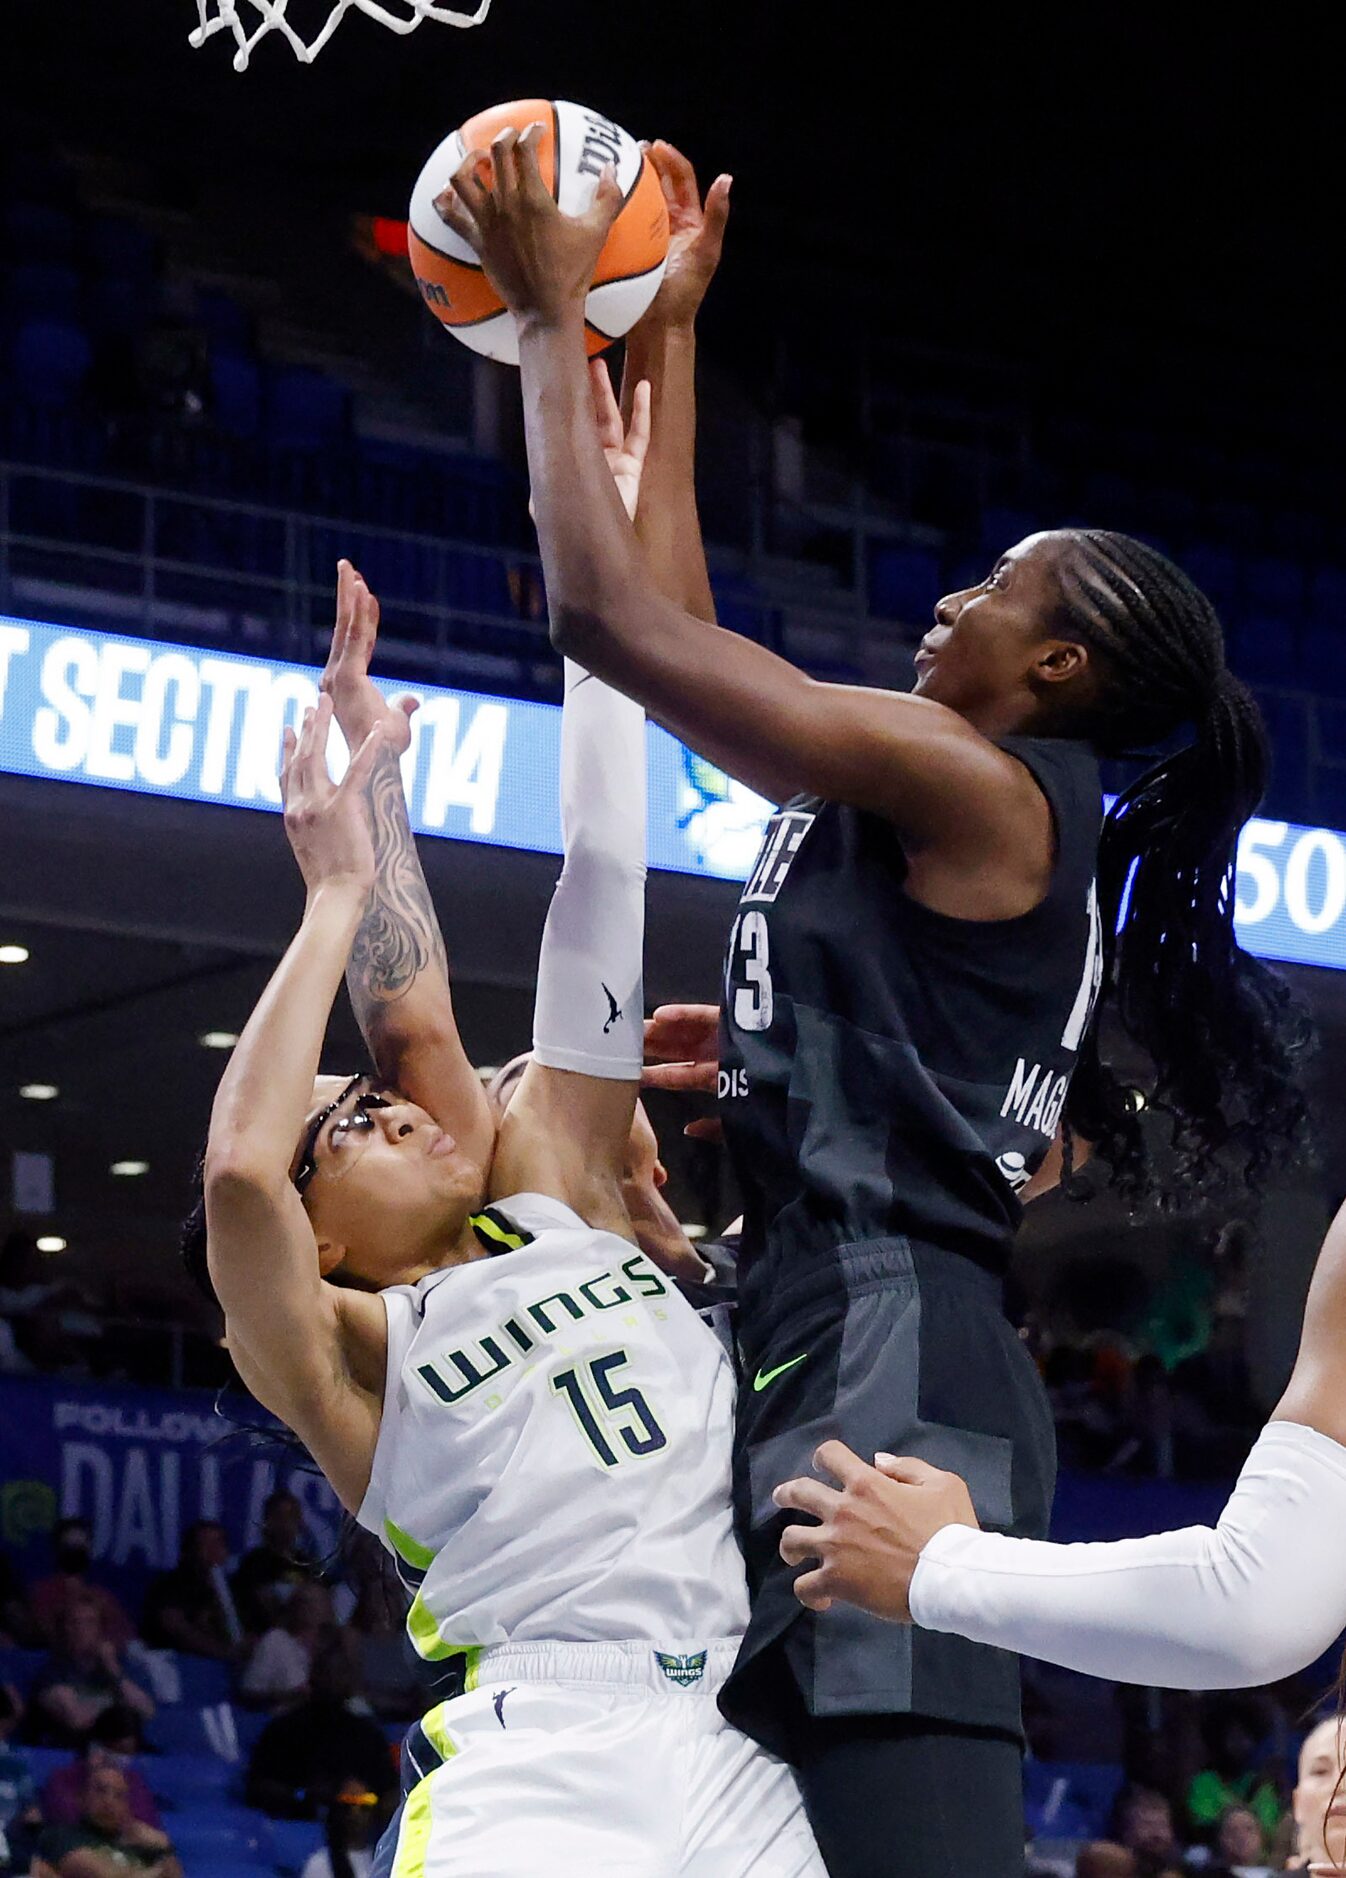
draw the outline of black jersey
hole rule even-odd
[[[726,967],[719,1094],[725,1134],[744,1193],[743,1275],[750,1312],[757,1279],[789,1279],[777,1261],[813,1263],[836,1247],[896,1235],[945,1248],[1002,1272],[1022,1210],[1016,1197],[1044,1156],[1058,1125],[1075,1056],[1092,1011],[1102,968],[1095,872],[1102,806],[1098,763],[1088,746],[1070,740],[1003,739],[1003,747],[1030,770],[1047,798],[1055,822],[1056,858],[1049,891],[1036,908],[1017,918],[984,922],[945,917],[905,893],[906,862],[896,828],[879,815],[816,799],[797,799],[772,816],[733,925]]]

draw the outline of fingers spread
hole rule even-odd
[[[650,148],[649,154],[651,162],[659,177],[670,211],[677,211],[681,221],[699,216],[701,204],[694,168],[688,159],[673,145],[659,138]]]
[[[519,191],[534,205],[551,204],[552,196],[541,175],[539,151],[546,129],[540,121],[528,127],[519,141],[516,150],[516,172]]]
[[[518,177],[515,159],[515,152],[519,134],[513,126],[507,126],[492,140],[491,151],[495,194],[502,208],[507,207],[518,193]]]
[[[776,1506],[807,1512],[822,1520],[827,1520],[834,1514],[842,1496],[833,1488],[809,1477],[799,1477],[783,1483],[773,1491],[772,1498]]]
[[[872,1472],[871,1468],[844,1443],[839,1440],[831,1440],[821,1444],[815,1451],[813,1459],[814,1466],[840,1479],[845,1487],[861,1483]]]
[[[614,167],[610,162],[603,166],[592,203],[584,215],[577,219],[597,232],[606,233],[615,221],[623,205],[623,196]]]
[[[815,1612],[823,1612],[830,1609],[833,1601],[823,1588],[827,1581],[825,1571],[821,1569],[802,1574],[795,1580],[794,1591],[800,1602]]]
[[[652,395],[649,381],[644,379],[637,384],[634,395],[630,424],[625,437],[626,450],[638,465],[643,465],[648,450],[651,433],[651,413]]]
[[[605,451],[621,449],[623,442],[623,430],[620,409],[614,391],[608,365],[601,356],[589,361],[589,374],[595,414],[601,444]]]
[[[704,253],[718,262],[722,248],[725,229],[729,214],[732,176],[722,175],[715,179],[707,195],[703,227],[698,245]]]
[[[784,1529],[779,1544],[780,1557],[788,1564],[799,1565],[811,1560],[821,1560],[825,1527],[792,1525]]]
[[[887,1478],[909,1485],[921,1485],[939,1477],[942,1471],[915,1457],[900,1457],[881,1452],[875,1454],[874,1464],[876,1469]]]

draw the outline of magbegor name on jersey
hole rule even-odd
[[[1021,1056],[1017,1063],[1000,1111],[1001,1118],[1011,1118],[1018,1125],[1035,1130],[1050,1140],[1055,1136],[1070,1080],[1069,1074],[1054,1074],[1037,1063],[1029,1066]]]

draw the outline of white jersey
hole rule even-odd
[[[637,1248],[614,1234],[594,1230],[558,1200],[526,1193],[487,1209],[476,1229],[507,1251],[385,1290],[389,1353],[382,1422],[360,1522],[390,1546],[415,1597],[407,1623],[419,1655],[433,1661],[506,1643],[642,1640],[661,1644],[740,1636],[747,1622],[746,1577],[730,1519],[730,1463],[734,1386],[726,1351],[689,1303]]]

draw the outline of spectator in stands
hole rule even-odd
[[[184,1530],[177,1567],[152,1579],[147,1591],[142,1616],[142,1635],[148,1644],[227,1662],[238,1660],[245,1648],[244,1631],[226,1573],[229,1551],[226,1531],[218,1521],[198,1520]]]
[[[1334,1714],[1318,1724],[1307,1737],[1301,1749],[1292,1804],[1297,1833],[1297,1853],[1300,1866],[1316,1862],[1346,1866],[1346,1725]]]
[[[60,1640],[36,1678],[30,1696],[30,1723],[44,1742],[58,1746],[82,1747],[99,1715],[115,1703],[122,1702],[144,1720],[154,1713],[154,1701],[127,1673],[117,1650],[104,1633],[100,1606],[90,1599],[70,1603],[60,1627]]]
[[[107,1588],[89,1580],[92,1557],[92,1531],[87,1521],[76,1516],[59,1520],[52,1537],[56,1572],[38,1581],[31,1590],[31,1606],[38,1628],[49,1643],[55,1640],[64,1614],[73,1602],[92,1603],[99,1609],[104,1636],[120,1652],[136,1635],[133,1622],[118,1598]]]
[[[249,1803],[277,1817],[319,1818],[348,1780],[377,1795],[384,1805],[391,1805],[398,1785],[388,1744],[378,1726],[369,1716],[352,1710],[359,1682],[354,1652],[345,1634],[339,1632],[314,1656],[311,1692],[299,1705],[270,1721],[255,1745],[249,1765],[246,1790]]]
[[[34,1783],[26,1760],[9,1745],[22,1717],[23,1709],[20,1697],[10,1684],[0,1684],[0,1875],[27,1873],[32,1841],[42,1821]]]
[[[1172,1811],[1168,1799],[1156,1789],[1134,1786],[1119,1795],[1115,1813],[1117,1841],[1134,1855],[1137,1878],[1158,1878],[1170,1868],[1181,1868],[1182,1854],[1176,1838]]]
[[[0,1647],[31,1647],[41,1640],[29,1606],[27,1589],[6,1552],[0,1551]]]
[[[118,1701],[103,1711],[94,1722],[81,1755],[52,1772],[41,1790],[41,1811],[48,1824],[75,1824],[80,1817],[83,1791],[89,1768],[107,1765],[118,1767],[126,1776],[132,1817],[156,1829],[162,1824],[159,1810],[145,1777],[134,1764],[134,1757],[144,1749],[138,1716],[126,1705]]]
[[[1203,1709],[1201,1728],[1208,1764],[1192,1778],[1186,1797],[1186,1812],[1193,1833],[1207,1843],[1212,1841],[1220,1821],[1231,1808],[1246,1807],[1254,1814],[1265,1837],[1273,1833],[1284,1809],[1274,1781],[1267,1775],[1257,1751],[1270,1719],[1255,1697],[1221,1696],[1210,1701]]]
[[[1267,1861],[1266,1838],[1262,1823],[1249,1806],[1237,1805],[1228,1809],[1220,1820],[1214,1844],[1215,1863],[1235,1873],[1237,1878],[1269,1878],[1270,1867]]]
[[[293,1588],[281,1621],[262,1634],[240,1678],[239,1692],[249,1704],[274,1710],[292,1705],[308,1694],[314,1655],[335,1629],[331,1596],[326,1587],[317,1583],[300,1583]]]
[[[305,1530],[301,1505],[294,1493],[280,1489],[271,1495],[264,1506],[261,1543],[245,1555],[234,1578],[232,1587],[238,1613],[245,1630],[258,1637],[280,1622],[284,1604],[295,1585],[318,1577],[313,1548]]]
[[[50,1825],[40,1834],[33,1878],[122,1878],[129,1871],[139,1872],[141,1878],[182,1878],[182,1868],[165,1833],[136,1820],[131,1812],[127,1779],[121,1770],[113,1765],[89,1766],[84,1782],[80,1818],[74,1825]]]
[[[325,1825],[325,1846],[314,1852],[302,1869],[300,1878],[371,1878],[374,1848],[388,1816],[387,1809],[376,1794],[354,1781],[346,1781],[341,1787],[327,1813]]]
[[[1078,1853],[1075,1869],[1075,1878],[1136,1878],[1137,1868],[1135,1856],[1127,1847],[1112,1842],[1098,1841],[1082,1847]]]
[[[349,1624],[358,1648],[362,1684],[374,1713],[384,1719],[413,1720],[426,1708],[424,1670],[410,1646],[405,1627],[407,1600],[387,1553],[373,1536],[361,1529],[345,1548],[356,1600]]]

